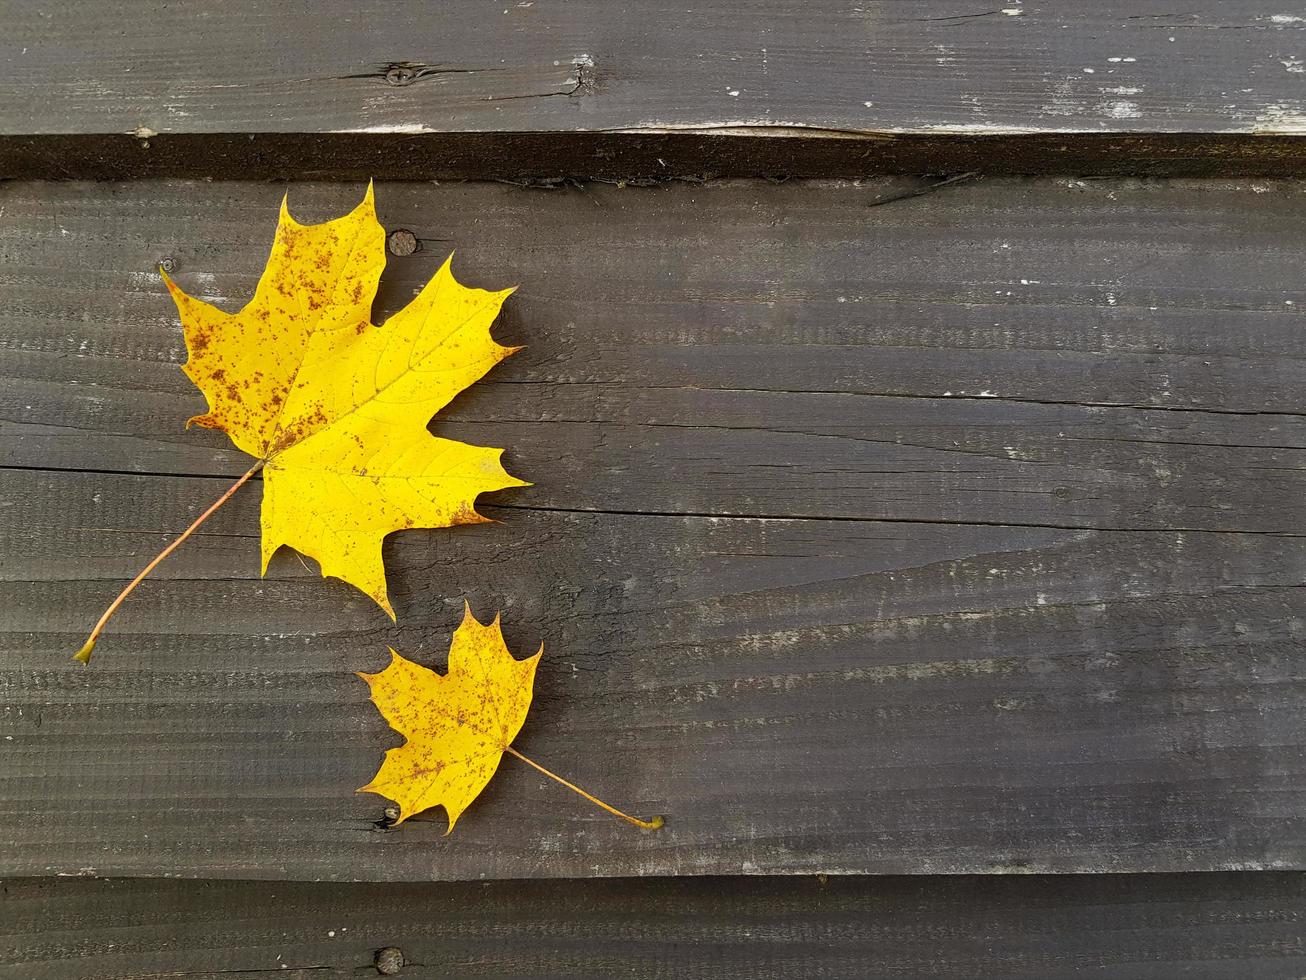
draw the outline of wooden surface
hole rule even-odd
[[[346,176],[511,178],[855,175],[888,170],[1024,172],[1300,173],[1305,163],[1306,4],[1209,0],[1101,0],[1095,3],[968,0],[741,0],[712,4],[572,2],[356,2],[305,9],[293,4],[81,0],[52,7],[3,0],[0,11],[0,174],[35,178],[163,175],[297,177]]]
[[[409,962],[400,977],[657,977],[810,980],[817,978],[1030,978],[1109,977],[1115,980],[1167,980],[1178,977],[1214,980],[1300,977],[1306,966],[1301,939],[1306,910],[1306,887],[1300,874],[1251,874],[952,878],[722,878],[405,885],[20,879],[4,883],[0,904],[0,977],[29,980],[278,975],[306,979],[369,977],[376,949],[397,947]]]
[[[168,258],[182,287],[233,310],[253,291],[283,187],[198,183],[0,184],[0,683],[4,690],[0,872],[375,880],[774,872],[1139,871],[1302,867],[1306,859],[1302,634],[1306,616],[1303,337],[1306,187],[1272,182],[971,181],[906,199],[918,180],[529,191],[501,185],[378,185],[382,222],[415,231],[424,248],[386,269],[378,313],[401,305],[457,242],[459,277],[489,288],[520,282],[495,335],[528,347],[454,403],[438,431],[507,450],[509,468],[537,485],[485,500],[498,525],[396,535],[386,547],[398,627],[360,596],[285,552],[257,577],[257,485],[242,492],[131,599],[85,670],[68,658],[122,582],[247,466],[217,433],[181,428],[203,402],[180,373],[180,329],[155,267]],[[623,807],[669,816],[663,832],[640,834],[510,760],[446,840],[442,816],[381,830],[382,799],[355,795],[394,740],[351,672],[381,667],[387,645],[439,666],[466,596],[482,617],[501,609],[512,650],[546,649],[520,749]],[[361,186],[295,185],[291,207],[305,221],[346,211]]]

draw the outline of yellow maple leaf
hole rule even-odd
[[[242,479],[137,577],[106,612],[77,658],[86,661],[103,625],[129,591],[242,484],[262,469],[262,572],[283,544],[317,560],[323,575],[341,578],[373,598],[393,619],[382,559],[382,539],[394,531],[413,527],[438,528],[485,521],[473,508],[478,494],[527,484],[503,470],[500,449],[477,447],[430,435],[427,422],[456,396],[514,350],[494,342],[489,329],[511,289],[494,292],[462,286],[453,276],[450,257],[412,302],[378,328],[370,323],[370,310],[385,259],[385,233],[375,214],[371,184],[361,204],[346,216],[315,225],[302,225],[290,215],[284,199],[271,253],[251,301],[234,315],[187,294],[163,275],[181,316],[189,357],[183,369],[206,396],[210,410],[189,422],[224,431],[236,446],[258,460]]]
[[[523,725],[531,702],[534,677],[544,647],[529,659],[517,661],[506,648],[498,616],[489,626],[479,623],[468,607],[451,643],[445,676],[407,660],[391,649],[391,662],[381,673],[357,675],[368,683],[373,703],[392,728],[407,739],[402,746],[388,750],[376,777],[359,791],[383,795],[400,805],[396,824],[439,804],[445,808],[449,821],[446,836],[494,774],[505,752],[514,756],[610,812],[646,830],[663,826],[661,816],[645,822],[615,809],[522,755],[511,744]]]

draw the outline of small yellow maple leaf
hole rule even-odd
[[[391,663],[379,673],[357,675],[368,683],[373,703],[392,728],[407,739],[402,746],[388,750],[376,777],[359,791],[383,795],[399,804],[398,824],[431,807],[442,805],[449,816],[447,834],[493,776],[504,753],[511,754],[617,816],[649,830],[663,826],[663,817],[642,821],[613,808],[522,755],[511,745],[524,723],[531,702],[533,683],[543,647],[532,657],[518,662],[506,648],[498,617],[489,625],[480,624],[467,606],[462,624],[455,631],[449,652],[447,673],[442,675],[403,658],[391,648]]]
[[[361,589],[393,617],[382,560],[383,537],[406,527],[438,528],[486,521],[473,509],[478,494],[528,484],[508,474],[499,462],[503,450],[473,446],[431,435],[426,427],[432,416],[514,350],[494,342],[489,329],[511,289],[494,292],[462,286],[453,276],[450,257],[412,302],[378,328],[370,323],[370,310],[385,259],[385,233],[376,215],[371,184],[361,204],[342,218],[305,226],[291,217],[284,199],[271,254],[250,303],[232,315],[182,291],[165,273],[164,280],[180,312],[189,356],[182,368],[206,396],[210,410],[189,422],[224,431],[236,446],[258,460],[236,486],[263,470],[262,571],[283,544],[317,560],[323,575],[337,577]],[[78,658],[85,662],[103,625],[133,586],[234,492],[234,486],[132,582],[104,614]]]
[[[523,726],[531,701],[535,672],[543,649],[522,662],[513,658],[505,646],[498,617],[488,627],[478,622],[469,609],[454,635],[448,657],[448,673],[444,676],[403,658],[391,648],[392,663],[379,674],[359,674],[371,687],[371,698],[390,726],[408,740],[403,746],[388,750],[378,774],[359,792],[372,792],[393,799],[401,807],[398,822],[438,804],[447,810],[450,832],[461,814],[490,781],[504,753]]]

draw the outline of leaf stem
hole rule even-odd
[[[73,657],[84,664],[88,664],[98,638],[108,621],[126,598],[136,587],[147,576],[240,488],[254,476],[264,466],[265,460],[260,460],[245,473],[219,498],[209,507],[178,537],[166,547],[127,585],[107,608],[91,632],[84,646]]]
[[[657,830],[664,826],[665,820],[663,816],[658,815],[648,822],[627,814],[607,804],[563,778],[552,772],[523,755],[511,746],[506,746],[505,751],[585,798],[604,810],[636,826],[650,830]]]

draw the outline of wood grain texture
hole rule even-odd
[[[509,449],[509,467],[537,484],[484,508],[502,524],[395,536],[386,549],[400,626],[392,628],[365,599],[283,552],[265,581],[257,578],[257,488],[241,494],[127,604],[88,671],[68,660],[95,615],[138,566],[245,468],[215,433],[180,430],[199,401],[177,369],[181,335],[152,266],[168,257],[182,286],[234,309],[252,291],[282,190],[249,184],[8,184],[1,187],[0,596],[5,753],[0,779],[0,871],[11,874],[79,873],[374,880],[773,872],[1139,871],[1301,867],[1306,859],[1302,635],[1306,622],[1300,261],[1306,249],[1306,195],[1296,183],[979,181],[880,206],[916,181],[533,191],[501,186],[381,185],[382,221],[415,230],[425,247],[387,269],[380,308],[399,306],[457,241],[459,276],[484,287],[520,282],[496,336],[528,347],[452,406],[440,432]],[[547,649],[520,748],[629,810],[669,815],[660,834],[635,833],[528,770],[507,765],[446,841],[440,817],[379,830],[382,800],[352,795],[394,741],[351,672],[381,667],[387,646],[439,666],[465,595],[482,617],[502,608],[511,650]],[[356,189],[302,185],[292,203],[305,220],[345,210]]]
[[[551,476],[510,501],[541,507],[679,513],[1017,523],[1093,528],[1295,532],[1302,526],[1306,440],[1301,262],[1306,195],[1298,183],[978,181],[899,201],[920,184],[908,179],[844,184],[718,184],[700,188],[570,190],[530,194],[510,187],[391,185],[379,195],[382,221],[414,230],[424,249],[388,263],[377,318],[403,304],[457,243],[457,274],[474,285],[521,285],[496,328],[503,342],[527,346],[456,403],[441,431],[482,444],[508,446],[517,470]],[[20,466],[238,476],[248,465],[220,436],[181,428],[205,403],[178,370],[182,339],[155,267],[166,259],[182,287],[234,311],[250,296],[262,269],[283,187],[178,184],[76,185],[9,184],[0,192],[6,351],[0,462]],[[296,185],[291,204],[306,221],[344,212],[362,188]]]
[[[400,977],[663,977],[796,979],[1025,977],[1034,980],[1097,976],[1123,980],[1277,978],[1301,975],[1306,963],[1300,943],[1306,896],[1301,875],[1264,873],[1144,876],[865,878],[722,878],[406,885],[17,879],[4,883],[0,898],[0,977],[29,980],[278,975],[304,979],[369,977],[376,949],[396,946],[408,961]]]
[[[81,0],[50,9],[10,0],[0,5],[0,175],[35,177],[162,175],[294,177],[679,177],[697,174],[802,176],[985,169],[993,171],[1178,172],[1300,173],[1305,160],[1306,102],[1300,88],[1306,8],[1296,4],[1105,0],[1095,3],[964,0],[867,0],[863,3],[743,0],[690,7],[661,0],[639,4],[515,2],[357,2],[320,9],[307,27],[302,9],[280,4]]]

